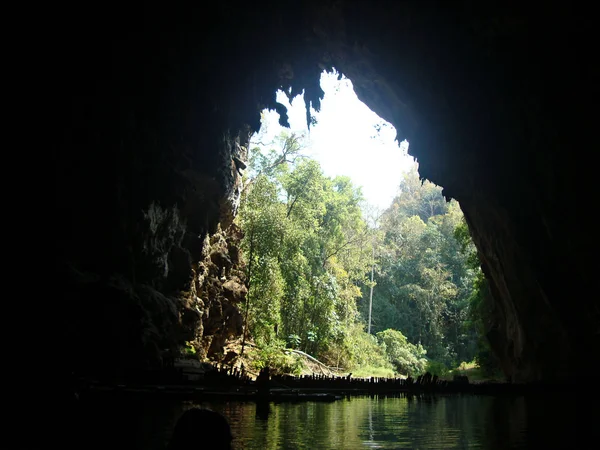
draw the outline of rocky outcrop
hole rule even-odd
[[[201,359],[207,358],[219,361],[223,356],[223,350],[228,339],[241,336],[243,329],[242,311],[247,293],[246,278],[239,248],[242,236],[241,230],[233,223],[224,232],[219,225],[215,233],[206,238],[203,247],[203,257],[193,268],[194,283],[188,295],[183,314],[195,318],[187,321],[191,341]]]
[[[212,297],[204,298],[204,303],[190,302],[190,292],[198,289],[197,264],[204,256],[206,237],[216,230],[219,223],[231,223],[239,201],[241,175],[233,158],[244,158],[249,135],[246,129],[233,136],[228,130],[213,134],[217,157],[212,163],[191,153],[183,143],[177,158],[154,151],[155,142],[145,148],[149,137],[141,133],[144,143],[131,142],[130,153],[121,150],[124,143],[114,145],[108,137],[100,137],[93,146],[104,147],[106,161],[93,151],[85,155],[70,154],[74,160],[65,159],[57,163],[57,207],[66,224],[58,230],[56,280],[60,290],[66,294],[63,301],[57,305],[64,322],[56,345],[64,349],[63,364],[78,371],[118,376],[131,371],[160,367],[164,353],[174,354],[187,341],[197,340],[202,334],[203,317],[211,306]],[[143,162],[132,158],[136,151],[145,154]],[[226,308],[225,315],[234,315]],[[86,131],[75,128],[73,133]]]
[[[410,142],[410,151],[419,161],[421,175],[439,185],[462,206],[492,289],[495,317],[489,334],[508,374],[515,380],[560,379],[576,373],[579,363],[600,350],[600,313],[594,287],[593,220],[588,220],[595,176],[587,158],[596,141],[593,111],[598,96],[592,21],[568,5],[502,5],[468,2],[340,1],[220,3],[210,10],[144,9],[144,23],[158,23],[157,31],[131,32],[141,12],[95,11],[99,29],[87,23],[79,29],[53,21],[64,37],[52,47],[53,66],[61,69],[52,87],[57,123],[56,193],[58,290],[68,299],[58,305],[66,322],[57,327],[68,331],[59,344],[65,367],[116,368],[150,365],[155,349],[193,338],[207,355],[217,355],[222,333],[234,333],[237,325],[230,307],[240,300],[242,279],[226,273],[223,281],[198,282],[203,277],[220,277],[234,266],[229,247],[205,238],[231,224],[239,196],[239,170],[250,132],[258,130],[261,108],[278,109],[286,123],[285,108],[275,102],[275,89],[282,88],[291,95],[304,92],[306,101],[319,108],[319,72],[334,66],[351,78],[359,97]],[[102,357],[82,357],[85,351]]]

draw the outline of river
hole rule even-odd
[[[498,397],[488,396],[462,395],[408,397],[386,397],[370,396],[347,398],[328,403],[317,402],[268,404],[268,408],[258,408],[254,402],[233,402],[196,404],[181,402],[107,402],[84,405],[78,414],[81,448],[118,448],[158,450],[164,449],[177,419],[186,409],[195,406],[207,407],[225,414],[231,425],[236,449],[434,449],[459,449],[590,448],[587,442],[594,425],[573,396],[555,394],[535,397],[515,396]],[[592,428],[585,428],[586,421]]]

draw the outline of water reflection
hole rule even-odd
[[[156,450],[164,449],[175,422],[185,409],[195,406],[208,407],[225,415],[230,422],[234,436],[234,449],[352,449],[367,448],[390,449],[456,449],[476,448],[499,449],[542,448],[578,448],[577,441],[584,442],[588,430],[578,430],[577,408],[574,397],[499,397],[464,395],[447,396],[389,397],[363,397],[341,400],[331,403],[264,403],[258,405],[248,402],[186,404],[182,403],[144,404],[89,406],[82,415],[82,424],[85,435],[105,439],[103,445]]]
[[[271,402],[260,401],[256,403],[256,418],[259,419],[264,420],[268,420],[271,410]]]

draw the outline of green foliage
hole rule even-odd
[[[445,377],[448,375],[449,371],[448,367],[442,362],[437,361],[433,360],[428,360],[426,366],[426,372],[428,372],[439,377]]]
[[[285,212],[277,197],[277,186],[266,177],[261,174],[255,181],[244,197],[243,214],[240,214],[240,225],[245,234],[242,247],[248,260],[251,282],[248,296],[250,303],[250,312],[252,319],[252,333],[258,343],[268,343],[275,338],[274,334],[275,324],[280,322],[280,304],[284,291],[283,279],[278,262],[278,248],[277,244],[284,232],[282,225]]]
[[[293,349],[297,349],[301,342],[301,337],[295,334],[290,334],[287,339],[289,347]]]
[[[189,358],[195,358],[197,355],[197,351],[192,342],[186,341],[185,345],[183,349],[183,353],[184,357]]]
[[[366,378],[375,377],[392,378],[396,376],[396,375],[392,368],[388,367],[374,366],[360,366],[353,369],[352,376],[354,378]]]
[[[299,140],[294,135],[281,137],[282,149],[253,155],[250,162],[254,178],[247,180],[237,221],[244,232],[243,251],[250,280],[249,299],[249,325],[251,333],[258,345],[265,345],[276,339],[274,330],[278,327],[290,346],[314,355],[326,352],[331,345],[344,340],[347,326],[357,320],[356,299],[361,293],[356,284],[363,279],[370,261],[364,239],[368,231],[359,206],[362,199],[361,191],[354,187],[347,177],[328,178],[324,176],[318,162],[305,158],[291,158],[301,150]]]
[[[485,282],[459,205],[454,201],[446,202],[438,186],[420,180],[415,166],[401,181],[399,194],[388,209],[368,226],[361,208],[362,194],[347,177],[326,178],[317,162],[301,155],[302,141],[300,136],[284,134],[277,139],[278,148],[250,151],[249,178],[245,179],[238,221],[244,233],[242,246],[249,281],[248,308],[248,326],[255,341],[262,349],[261,365],[271,358],[274,365],[285,366],[270,349],[284,339],[287,346],[311,354],[329,365],[348,369],[394,371],[415,376],[429,367],[439,372],[464,360],[469,362],[477,354],[483,367],[485,354],[482,348],[483,312],[487,307]],[[363,324],[367,319],[370,270],[375,267],[373,298],[372,329],[378,337],[365,333]]]
[[[392,207],[397,209],[404,217],[411,217],[416,216],[420,217],[422,221],[426,223],[430,217],[444,215],[448,209],[448,205],[441,193],[441,188],[428,181],[422,181],[418,173],[416,165],[414,165],[411,170],[404,175],[400,183],[399,188],[401,193],[394,201]]]
[[[285,374],[300,375],[304,367],[301,359],[295,354],[286,352],[282,344],[277,342],[272,344],[256,348],[253,355],[252,362],[252,369],[258,373],[263,367],[269,367],[272,374]]]
[[[374,336],[366,333],[362,324],[355,323],[350,328],[346,338],[341,345],[345,353],[341,361],[343,367],[356,368],[377,367],[392,371],[393,373],[393,367],[386,355],[385,350],[380,344]]]
[[[455,375],[467,376],[470,381],[478,381],[501,380],[505,378],[500,371],[496,369],[488,371],[482,369],[476,359],[468,363],[463,361],[458,367],[448,372],[447,378],[451,378]]]
[[[289,134],[285,132],[275,138],[274,144],[278,149],[272,148],[265,152],[259,147],[254,147],[250,149],[249,156],[249,170],[251,179],[256,179],[260,174],[270,178],[276,177],[287,172],[288,165],[294,163],[303,157],[301,153],[303,148],[302,142],[305,137],[294,133]]]
[[[400,194],[382,215],[380,230],[383,235],[377,246],[378,261],[375,267],[377,285],[373,295],[373,329],[377,332],[390,328],[400,330],[412,342],[418,343],[428,350],[428,356],[449,366],[462,359],[472,359],[476,351],[477,332],[464,324],[469,321],[470,299],[475,288],[476,270],[468,264],[470,257],[461,251],[463,243],[455,235],[455,228],[464,220],[458,204],[454,201],[446,202],[440,188],[429,182],[421,183],[415,168],[405,176],[400,186]],[[367,305],[363,301],[361,309],[362,317],[367,318]]]
[[[385,350],[386,354],[398,373],[414,376],[422,373],[425,369],[427,361],[425,357],[426,351],[420,344],[415,345],[409,342],[403,334],[398,330],[388,329],[381,332],[377,333],[377,338],[380,344]]]

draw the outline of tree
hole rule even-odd
[[[266,342],[275,338],[286,339],[289,344],[315,354],[326,351],[330,346],[343,341],[349,325],[357,320],[356,299],[361,293],[356,284],[363,280],[370,260],[363,257],[370,248],[364,243],[368,230],[361,213],[362,194],[347,177],[328,178],[324,176],[318,162],[305,158],[290,160],[288,155],[297,153],[302,149],[289,144],[297,142],[283,135],[280,152],[273,150],[266,152],[267,157],[255,155],[251,162],[253,178],[245,190],[239,216],[239,222],[245,234],[245,253],[249,259],[247,267],[251,268],[249,297],[251,301],[249,321],[253,337],[260,342]],[[282,333],[279,337],[274,336],[270,331],[276,322]]]
[[[263,175],[259,175],[256,179],[252,189],[243,197],[239,218],[241,227],[244,232],[242,247],[247,259],[249,290],[245,314],[252,316],[252,333],[255,339],[265,342],[271,341],[274,336],[275,325],[280,322],[279,307],[283,293],[283,284],[281,272],[278,263],[278,250],[277,243],[285,233],[284,226],[285,210],[279,201],[276,185],[270,181]]]
[[[390,361],[394,366],[397,372],[414,376],[424,372],[427,364],[427,359],[423,357],[427,353],[421,344],[415,345],[409,342],[403,334],[399,331],[391,329],[377,333],[377,338],[383,345]]]
[[[449,365],[455,364],[459,359],[471,360],[474,353],[474,334],[464,327],[468,314],[469,304],[468,300],[474,288],[475,273],[467,263],[467,258],[461,251],[461,244],[457,241],[454,231],[463,216],[456,201],[446,202],[439,187],[429,182],[421,182],[415,167],[405,175],[400,185],[400,193],[381,217],[381,232],[385,235],[375,275],[378,281],[378,288],[374,293],[373,324],[374,330],[398,329],[412,341],[423,345],[428,351],[428,356]],[[367,318],[367,312],[363,310],[363,317]]]
[[[361,358],[357,350],[361,345],[365,352],[380,351],[386,361],[391,361],[396,369],[405,373],[417,373],[424,368],[425,355],[448,366],[472,359],[477,349],[476,328],[471,326],[480,270],[472,264],[472,255],[464,249],[473,243],[462,234],[463,215],[457,202],[445,200],[438,186],[420,180],[415,166],[401,181],[399,194],[385,211],[376,213],[365,208],[362,192],[346,177],[327,178],[316,161],[302,156],[302,144],[299,136],[282,134],[276,141],[277,148],[253,150],[238,219],[244,234],[243,246],[249,282],[247,313],[248,329],[258,345],[286,345],[302,350],[337,366],[342,362],[355,365],[379,360],[375,357]],[[364,325],[378,337],[365,337]],[[360,301],[361,297],[372,299],[372,302]]]

